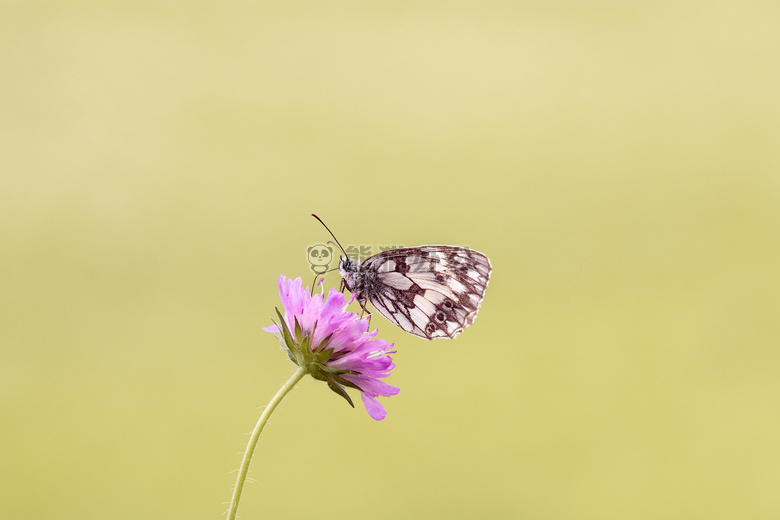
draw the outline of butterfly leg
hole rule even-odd
[[[366,313],[368,317],[367,322],[368,330],[370,330],[370,323],[372,315],[373,314],[366,309],[364,307],[361,312],[360,318],[361,320]]]
[[[315,274],[313,282],[311,288],[310,292],[312,297],[314,294],[314,288],[315,288],[317,284],[317,280],[320,275],[318,272],[317,274]]]
[[[311,294],[313,297],[314,291],[314,289],[318,283],[317,280],[319,277],[323,277],[323,280],[320,280],[320,284],[324,279],[324,276],[328,273],[329,273],[338,269],[339,268],[334,268],[325,271],[321,273],[316,273],[313,282],[311,289]],[[344,282],[343,278],[342,281],[342,287],[344,283]],[[343,287],[341,291],[342,293],[343,291]]]
[[[360,319],[363,319],[363,316],[367,314],[368,316],[368,327],[370,331],[370,322],[372,315],[372,313],[367,309],[365,301],[358,301],[359,305],[360,305],[361,309]]]

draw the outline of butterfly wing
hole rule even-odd
[[[484,296],[492,268],[489,260],[484,254],[471,249],[453,246],[423,246],[384,251],[367,259],[361,267],[375,273],[374,282],[365,295],[379,313],[405,331],[425,339],[454,338],[474,321]]]

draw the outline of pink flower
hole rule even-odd
[[[285,310],[283,318],[277,309],[281,323],[262,329],[277,335],[292,361],[304,368],[316,379],[326,381],[331,390],[342,396],[354,407],[351,399],[343,387],[349,387],[359,390],[365,407],[370,416],[376,420],[382,420],[387,413],[384,408],[375,397],[395,395],[401,390],[380,380],[388,376],[395,365],[389,355],[394,353],[393,345],[375,337],[379,331],[368,332],[368,320],[346,311],[348,303],[342,293],[332,289],[323,301],[323,295],[311,295],[307,286],[304,290],[300,277],[291,281],[281,274],[278,281],[281,300]]]

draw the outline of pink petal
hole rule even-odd
[[[365,393],[361,393],[361,397],[365,407],[368,413],[373,419],[378,420],[383,420],[386,415],[386,411],[382,404],[379,403],[375,398],[367,396]]]

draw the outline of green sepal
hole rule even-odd
[[[277,339],[285,350],[289,350],[284,339],[283,334],[281,332],[276,334],[275,335]],[[282,327],[272,318],[271,319],[273,325],[277,327],[278,331],[282,331]],[[283,335],[279,336],[280,333]]]
[[[353,371],[340,371],[340,373],[335,373],[331,375],[334,380],[341,385],[349,387],[357,390],[362,392],[362,389],[354,383],[344,378],[339,375],[344,373],[357,374]]]
[[[295,337],[303,339],[304,338],[303,334],[302,329],[298,321],[297,316],[294,317],[295,327]]]
[[[323,351],[330,341],[333,336],[334,333],[331,333],[318,345],[316,349],[313,349],[318,352]],[[328,350],[330,352],[329,357],[332,355],[333,350],[332,348]]]
[[[293,355],[290,349],[287,345],[283,337],[276,336],[282,348],[288,356],[291,361],[297,365],[298,365],[298,362]],[[283,328],[272,319],[272,323],[280,330]]]
[[[342,397],[354,408],[354,404],[349,396],[342,386],[341,386],[330,376],[325,376],[329,388],[334,392]]]
[[[300,366],[304,358],[304,354],[300,347],[295,342],[290,330],[278,308],[275,309],[281,324],[276,326],[281,329],[284,343],[288,351],[288,355],[294,363]]]
[[[299,366],[298,363],[298,361],[294,358],[292,353],[285,347],[285,351],[287,354],[289,359],[294,363]]]
[[[327,381],[327,372],[324,366],[315,361],[308,364],[308,373],[315,379],[321,381]]]
[[[331,359],[332,353],[332,349],[327,349],[329,350],[321,351],[311,352],[312,361],[320,363],[324,365]]]
[[[283,316],[279,310],[279,309],[275,307],[275,310],[280,321],[282,332],[283,337],[285,341],[288,345],[294,343],[290,330],[285,321]]]
[[[311,337],[308,335],[302,337],[302,339],[300,344],[300,348],[304,354],[305,355],[306,355],[311,352],[310,345],[311,341]]]

